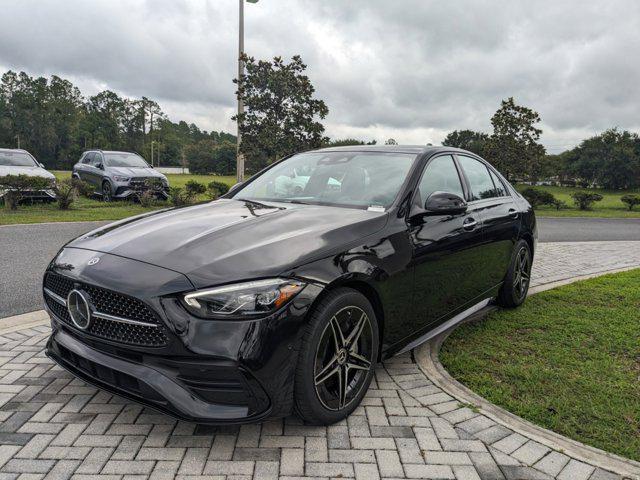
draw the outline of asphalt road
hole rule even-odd
[[[7,226],[0,226],[0,318],[41,309],[43,302],[40,291],[40,283],[44,270],[48,263],[62,246],[71,239],[106,222],[84,222],[80,223],[59,223]],[[539,242],[591,241],[640,240],[640,219],[559,218],[539,218]]]

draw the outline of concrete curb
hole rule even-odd
[[[458,400],[478,407],[480,412],[491,419],[526,437],[534,440],[554,450],[559,451],[573,458],[632,479],[640,480],[640,463],[596,448],[568,438],[527,421],[493,404],[477,394],[450,376],[439,360],[438,356],[441,346],[449,335],[454,331],[458,324],[415,349],[414,354],[418,366],[433,383]],[[638,266],[632,266],[558,281],[540,285],[531,288],[530,295],[546,290],[582,280],[607,274],[620,272],[638,268]],[[489,307],[467,318],[463,323],[479,320],[496,307]]]
[[[24,314],[8,317],[0,319],[0,335],[29,328],[36,326],[48,324],[51,320],[45,310],[39,310],[37,311],[31,312]]]

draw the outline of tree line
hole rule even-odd
[[[49,78],[31,76],[24,72],[8,71],[2,75],[0,82],[0,148],[25,148],[49,168],[68,169],[77,161],[83,151],[94,148],[131,151],[139,153],[154,165],[173,166],[188,165],[190,158],[196,158],[202,150],[224,150],[228,158],[228,151],[234,152],[232,161],[226,157],[210,169],[222,174],[232,174],[235,170],[235,136],[230,133],[201,130],[197,125],[180,121],[176,123],[169,120],[157,102],[146,97],[135,99],[123,97],[112,91],[106,90],[92,96],[84,97],[78,88],[69,81],[54,75]]]
[[[640,187],[640,138],[637,133],[613,128],[584,140],[576,147],[557,155],[547,154],[545,148],[538,142],[542,131],[537,125],[540,121],[540,115],[532,109],[516,104],[512,97],[502,101],[501,105],[491,119],[493,130],[491,134],[470,130],[456,130],[449,133],[443,141],[443,145],[466,149],[486,158],[513,182],[523,181],[534,182],[541,180],[555,180],[559,185],[588,187],[595,186],[611,189],[630,189]]]

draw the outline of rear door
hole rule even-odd
[[[94,187],[96,192],[101,192],[101,187],[103,174],[103,170],[97,167],[100,165],[104,165],[103,155],[99,152],[95,152],[88,169],[89,171],[89,181]]]
[[[471,204],[465,213],[454,215],[431,215],[411,219],[409,228],[413,251],[413,263],[415,267],[413,305],[414,314],[413,325],[434,326],[444,321],[483,292],[483,286],[477,277],[480,273],[477,268],[484,254],[483,245],[481,213],[476,205]],[[438,191],[457,194],[464,199],[467,195],[465,184],[453,156],[448,154],[430,159],[422,174],[414,200],[418,204],[422,206],[431,193]]]
[[[93,161],[94,152],[89,152],[84,155],[80,161],[77,166],[77,172],[81,180],[90,183],[90,167],[92,159]]]
[[[483,224],[483,244],[482,273],[481,280],[484,286],[488,290],[500,284],[503,280],[508,268],[514,246],[517,240],[520,224],[518,210],[508,190],[496,172],[487,164],[479,159],[462,155],[457,155],[458,161],[466,178],[471,197],[470,203],[477,209]]]

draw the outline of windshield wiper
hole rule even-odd
[[[270,206],[259,202],[254,200],[242,198],[237,198],[234,200],[243,201],[259,207],[264,208],[275,208],[277,207]]]

